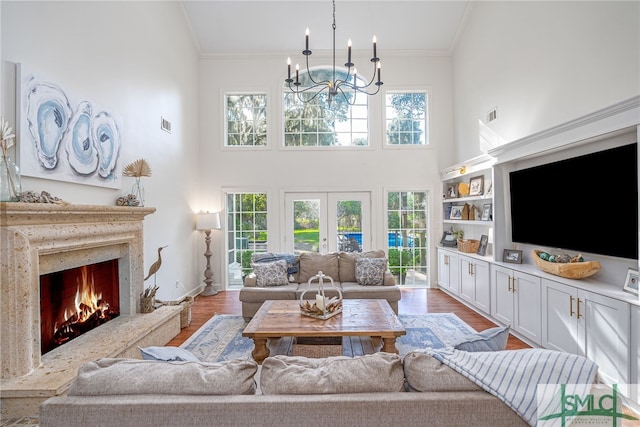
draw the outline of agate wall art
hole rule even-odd
[[[121,136],[119,122],[110,112],[103,111],[87,100],[76,100],[56,84],[39,78],[22,64],[17,64],[17,71],[19,140],[18,149],[21,175],[118,189],[122,188],[122,173],[116,169],[121,153]]]

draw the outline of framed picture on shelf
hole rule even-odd
[[[455,205],[451,207],[451,210],[449,218],[449,219],[454,220],[461,220],[462,218],[463,205]]]
[[[522,250],[515,250],[505,249],[503,253],[503,262],[510,263],[514,263],[521,264],[522,262]]]
[[[455,236],[450,232],[449,231],[445,231],[441,239],[440,243],[442,246],[449,247],[456,247],[457,245],[457,240]]]
[[[486,221],[488,221],[492,219],[492,204],[488,203],[490,204],[484,204],[483,207],[481,216],[481,220]]]
[[[635,295],[639,295],[639,283],[640,279],[639,272],[630,268],[629,268],[627,272],[626,278],[623,290],[631,293]]]
[[[486,235],[482,235],[480,239],[480,243],[477,252],[478,255],[485,256],[486,254],[487,247],[488,243],[488,236]]]
[[[475,196],[482,195],[483,190],[484,176],[480,175],[482,176],[475,177],[470,179],[469,186],[469,196]]]
[[[449,199],[452,198],[457,198],[458,196],[458,192],[457,190],[458,184],[456,183],[452,184],[447,184],[446,195],[445,193],[445,198]]]

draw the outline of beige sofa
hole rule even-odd
[[[40,427],[133,426],[249,426],[262,425],[293,426],[410,426],[523,426],[528,424],[503,402],[448,367],[423,353],[413,352],[402,358],[396,354],[380,353],[353,358],[339,357],[312,359],[301,357],[276,356],[267,358],[260,367],[251,360],[241,359],[213,364],[194,362],[166,362],[125,359],[103,359],[83,366],[69,390],[69,395],[50,398],[40,406]]]
[[[309,279],[314,276],[320,271],[333,279],[335,287],[340,289],[343,299],[386,299],[393,310],[398,314],[398,303],[401,298],[400,288],[396,284],[394,276],[386,268],[381,277],[379,285],[364,285],[357,275],[358,267],[366,261],[357,261],[364,258],[369,259],[373,258],[386,260],[384,251],[380,250],[363,253],[357,253],[337,252],[324,254],[312,253],[306,253],[295,257],[295,266],[296,273],[292,274],[286,282],[276,281],[277,285],[269,284],[261,286],[259,276],[253,273],[248,275],[245,279],[244,287],[240,290],[239,298],[242,303],[242,315],[247,319],[252,318],[261,306],[265,300],[290,300],[299,299],[301,294],[309,288]],[[339,294],[332,288],[329,282],[325,280],[324,284],[325,294],[329,298]],[[312,290],[305,294],[305,298],[313,299],[319,283],[315,280],[311,285]]]

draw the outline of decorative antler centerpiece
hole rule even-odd
[[[342,301],[343,299],[341,290],[335,286],[332,278],[319,271],[318,274],[310,278],[307,284],[307,288],[300,296],[300,300],[301,314],[319,319],[325,320],[342,312]],[[312,303],[308,300],[304,299],[305,294],[312,289],[311,283],[318,280],[318,286],[315,298],[315,302]],[[332,288],[338,292],[338,296],[328,298],[325,296],[324,283],[325,278],[329,280]]]

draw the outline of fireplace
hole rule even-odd
[[[42,355],[119,316],[118,264],[116,259],[69,269],[40,276],[40,311],[41,351]]]
[[[147,314],[140,314],[140,296],[144,289],[143,219],[154,212],[154,208],[140,207],[40,204],[0,202],[0,406],[3,418],[37,415],[39,404],[48,397],[65,393],[81,365],[101,357],[140,357],[137,347],[164,345],[180,332],[180,306],[165,306]],[[78,282],[83,276],[95,286],[110,288],[101,290],[102,297],[118,315],[88,331],[51,348],[50,339],[41,333],[43,328],[49,330],[65,322],[64,307],[73,309],[67,309],[67,321],[75,313]],[[47,313],[48,309],[41,308],[41,299],[55,301],[57,306],[64,306],[62,316]],[[58,295],[61,280],[70,282],[66,292],[71,296]],[[78,302],[78,307],[93,304]]]

